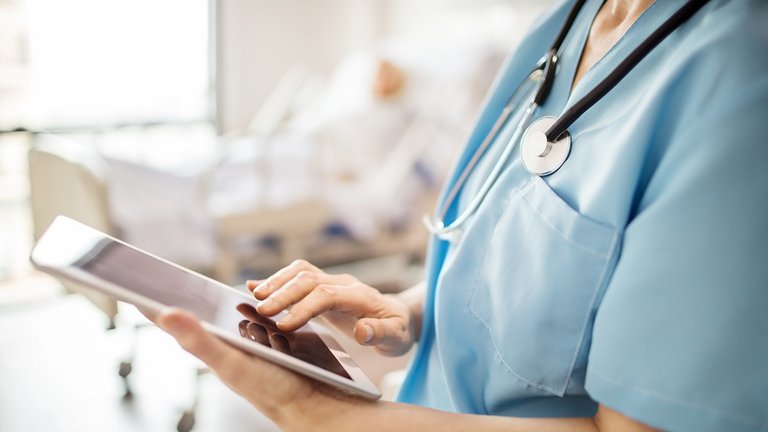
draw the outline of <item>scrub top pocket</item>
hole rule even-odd
[[[489,239],[476,282],[472,286],[468,302],[469,309],[487,331],[499,361],[493,367],[501,368],[503,373],[510,373],[534,388],[559,396],[564,395],[574,370],[585,366],[586,356],[581,354],[584,343],[589,343],[594,312],[613,263],[618,239],[618,230],[582,215],[568,205],[539,176],[534,178],[512,197],[500,215]]]

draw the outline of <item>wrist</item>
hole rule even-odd
[[[249,397],[242,393],[249,401],[253,405],[263,414],[279,426],[281,430],[301,430],[296,426],[300,426],[305,412],[313,411],[315,407],[322,405],[326,391],[325,385],[308,378],[300,376],[294,372],[284,371],[290,375],[295,375],[295,379],[278,380],[273,382],[273,388],[256,391]]]
[[[370,403],[348,395],[319,383],[313,393],[309,396],[283,406],[275,417],[271,417],[278,426],[285,432],[300,431],[323,431],[327,430],[338,431],[343,429],[339,426],[347,424],[346,416],[358,412],[357,405]]]
[[[281,430],[286,432],[302,430],[316,416],[312,415],[322,409],[318,408],[323,405],[324,401],[318,391],[314,391],[305,397],[296,399],[284,404],[273,404],[267,407],[261,407],[263,414],[270,418]]]

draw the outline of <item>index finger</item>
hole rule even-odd
[[[256,287],[257,287],[264,282],[264,278],[259,280],[247,280],[245,285],[247,289],[251,292],[253,292]]]
[[[290,264],[266,279],[252,289],[253,294],[255,298],[262,300],[291,280],[301,271],[315,271],[320,272],[319,268],[306,261],[301,259],[297,259]]]
[[[361,287],[350,288],[345,286],[321,284],[296,303],[291,306],[288,314],[277,323],[278,327],[284,331],[292,331],[298,329],[312,319],[327,311],[336,311],[356,317],[365,316],[377,305],[376,299],[372,296],[370,291]]]

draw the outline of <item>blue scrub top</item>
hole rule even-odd
[[[729,431],[768,431],[768,138],[768,8],[764,1],[711,1],[651,52],[617,86],[570,127],[574,147],[562,169],[545,178],[533,177],[522,168],[517,151],[456,243],[432,239],[428,259],[428,287],[421,340],[399,400],[455,412],[528,417],[592,416],[599,402],[650,425],[668,430]],[[682,0],[656,1],[571,91],[571,84],[589,29],[602,1],[592,0],[583,8],[561,49],[556,81],[547,101],[533,116],[558,115],[588,92],[656,28],[684,4]],[[478,118],[466,148],[445,190],[449,190],[499,115],[506,100],[552,43],[573,2],[567,1],[547,15],[506,62]],[[450,222],[475,194],[517,124],[507,124],[475,170],[446,218]]]

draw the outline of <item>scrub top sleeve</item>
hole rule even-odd
[[[639,202],[635,217],[626,227],[620,257],[596,316],[585,386],[592,399],[651,426],[674,431],[768,431],[768,133],[768,79],[761,77],[747,90],[715,104],[706,115],[691,116],[668,133],[668,145],[657,155],[658,163]]]

